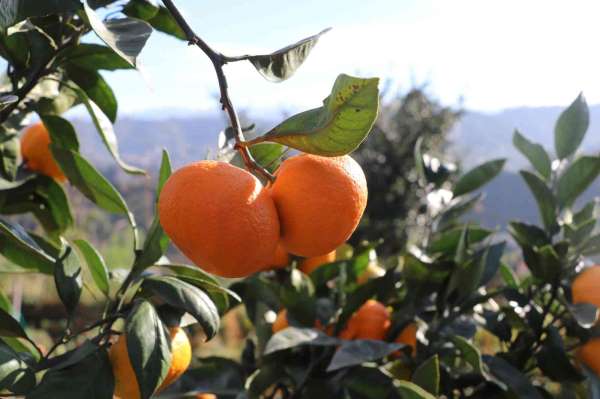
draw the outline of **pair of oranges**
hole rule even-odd
[[[345,327],[339,334],[339,338],[347,340],[365,339],[374,340],[385,340],[391,325],[390,314],[387,308],[380,302],[372,299],[365,302],[352,316],[348,321]],[[416,353],[417,340],[416,335],[417,331],[417,327],[415,323],[409,323],[400,333],[396,338],[394,342],[404,344],[411,347],[412,353]],[[289,323],[287,319],[287,311],[283,309],[279,311],[275,321],[271,327],[274,334],[288,327]],[[318,320],[314,328],[323,329]],[[330,336],[330,330],[327,330]]]
[[[360,166],[350,156],[328,157],[303,154],[284,160],[276,173],[276,181],[265,188],[255,176],[244,170],[227,163],[215,161],[200,161],[185,166],[174,173],[165,184],[158,201],[158,213],[163,229],[179,249],[197,265],[209,272],[224,277],[244,277],[273,266],[288,264],[288,253],[304,257],[331,256],[332,252],[349,238],[358,224],[366,206],[367,188],[365,176]]]
[[[596,265],[586,269],[577,276],[574,280],[571,287],[572,293],[572,299],[573,303],[590,303],[600,308],[600,265]],[[600,338],[592,338],[578,348],[577,357],[581,361],[598,375],[600,375]]]

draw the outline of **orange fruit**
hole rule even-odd
[[[277,317],[275,321],[272,325],[272,330],[273,334],[274,334],[290,326],[289,325],[287,318],[287,309],[283,309],[278,312]]]
[[[326,264],[336,261],[336,251],[334,250],[323,255],[307,258],[300,262],[299,266],[299,270],[306,274],[310,274],[319,267]]]
[[[136,376],[131,364],[127,348],[126,337],[123,333],[111,348],[109,354],[115,381],[115,389],[114,394],[117,399],[140,399],[140,394]],[[169,328],[171,343],[171,351],[172,355],[171,364],[165,379],[159,387],[156,392],[160,392],[179,378],[187,369],[191,361],[192,352],[190,342],[184,330],[179,327]]]
[[[595,373],[600,376],[600,338],[593,338],[582,345],[581,345],[577,351],[577,358],[581,361]]]
[[[217,396],[211,393],[202,393],[196,395],[196,399],[217,399]]]
[[[583,302],[590,303],[600,308],[600,290],[597,289],[600,287],[600,265],[594,265],[583,270],[574,280],[572,284],[572,300],[574,304]]]
[[[411,323],[405,327],[400,333],[394,342],[404,344],[411,347],[412,350],[411,353],[414,357],[415,353],[416,355],[417,339],[416,335],[417,331],[417,327],[416,323]]]
[[[275,251],[267,265],[263,270],[281,269],[286,267],[290,262],[290,257],[287,251],[283,247],[279,242],[276,247]]]
[[[354,231],[362,216],[367,202],[367,187],[365,175],[360,165],[349,156],[335,157],[326,157],[304,154],[284,160],[276,173],[276,179],[270,190],[278,211],[281,227],[281,238],[283,246],[291,253],[299,256],[308,257],[318,256],[331,252],[346,241]]]
[[[259,271],[270,261],[278,243],[280,227],[276,209],[269,192],[265,190],[259,180],[247,171],[223,162],[211,161],[199,161],[183,167],[170,176],[163,188],[158,201],[158,210],[160,222],[166,233],[180,250],[197,265],[207,271],[223,277],[244,277]]]
[[[367,300],[350,319],[345,327],[338,336],[343,339],[361,339],[384,340],[387,333],[390,327],[390,316],[386,307],[381,303],[375,300]]]
[[[60,182],[64,182],[66,178],[53,156],[49,147],[51,140],[49,133],[43,123],[39,122],[32,125],[26,129],[20,139],[21,153],[23,159],[27,167],[31,170],[50,177]]]

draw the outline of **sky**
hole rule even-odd
[[[600,54],[597,43],[600,38],[600,2],[593,0],[584,1],[526,0],[297,0],[293,1],[257,0],[176,0],[175,2],[198,34],[214,48],[228,55],[271,52],[331,26],[331,31],[323,36],[305,63],[288,81],[274,84],[263,79],[248,62],[226,65],[232,99],[237,108],[253,113],[270,112],[289,113],[318,106],[329,93],[337,75],[341,73],[366,77],[379,76],[390,93],[406,91],[415,85],[426,85],[427,91],[446,105],[462,105],[468,109],[492,112],[519,106],[568,105],[582,90],[590,103],[600,103]],[[165,117],[180,112],[216,109],[217,83],[210,62],[198,48],[156,32],[152,36],[140,56],[142,74],[131,71],[110,72],[105,75],[114,88],[119,102],[121,114],[142,114]]]

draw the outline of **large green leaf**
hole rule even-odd
[[[474,372],[481,375],[485,374],[483,367],[482,359],[480,351],[470,342],[462,336],[455,335],[450,338],[456,347],[461,353],[463,360],[472,367]]]
[[[214,304],[208,296],[200,289],[188,283],[171,276],[162,276],[146,278],[142,284],[142,290],[159,298],[164,302],[177,309],[187,312],[195,318],[202,327],[208,340],[213,338],[218,331],[220,321],[218,312]]]
[[[317,34],[306,38],[296,43],[283,48],[271,54],[250,56],[248,59],[260,73],[264,77],[268,80],[275,82],[280,82],[287,79],[292,76],[295,72],[302,64],[308,56],[313,48],[319,40],[320,36],[329,31],[331,29],[326,29]]]
[[[111,122],[115,122],[117,115],[118,103],[115,95],[111,88],[98,71],[80,68],[70,65],[67,69],[68,78],[78,85],[86,94],[88,99],[96,105],[108,117]]]
[[[331,346],[336,346],[340,344],[340,340],[329,336],[313,328],[307,328],[289,327],[272,336],[267,343],[264,353],[266,355],[302,346],[314,346],[318,347]]]
[[[0,30],[4,31],[7,28],[21,21],[30,17],[43,16],[77,10],[81,6],[78,0],[46,0],[42,1],[38,0],[3,0],[0,4]]]
[[[531,142],[526,138],[516,129],[513,135],[513,144],[530,162],[538,173],[547,180],[550,178],[551,172],[551,161],[549,156],[543,147],[539,144]]]
[[[440,380],[439,360],[438,355],[434,355],[421,364],[415,371],[412,376],[412,382],[418,385],[433,395],[437,397],[438,395]]]
[[[461,176],[454,186],[453,190],[454,196],[459,196],[475,190],[481,187],[491,180],[500,173],[505,163],[506,159],[499,159],[495,160],[489,161],[477,166]]]
[[[13,225],[0,219],[0,253],[10,261],[23,268],[51,274],[54,268],[55,259],[42,250],[36,242],[18,225]]]
[[[109,291],[110,287],[108,270],[103,258],[99,252],[87,241],[82,239],[74,240],[74,244],[78,247],[84,258],[88,267],[93,280],[100,291],[107,297],[109,297]]]
[[[491,373],[509,388],[518,398],[531,399],[542,399],[543,397],[532,384],[530,379],[505,360],[498,357],[485,356],[485,361],[489,368]]]
[[[79,302],[83,283],[81,264],[77,253],[69,246],[67,246],[63,255],[57,260],[54,271],[54,280],[60,299],[65,306],[69,315],[72,315]]]
[[[580,145],[585,135],[589,125],[589,112],[588,105],[582,93],[578,96],[569,107],[562,112],[557,121],[555,127],[555,147],[557,155],[560,159],[566,158],[574,153]]]
[[[8,390],[9,391],[18,394],[25,394],[35,387],[36,380],[34,371],[21,359],[17,353],[4,343],[0,343],[0,391]]]
[[[53,115],[41,115],[41,119],[48,131],[51,138],[52,143],[65,149],[76,151],[79,151],[79,144],[76,132],[72,124],[67,120],[59,116]]]
[[[117,54],[109,47],[97,44],[87,43],[83,43],[69,48],[64,54],[64,58],[69,65],[73,65],[80,68],[94,71],[99,70],[108,70],[112,71],[122,69],[129,69],[133,68],[130,64]]]
[[[332,358],[327,368],[328,373],[329,372],[348,367],[359,365],[363,363],[378,360],[395,352],[402,348],[404,344],[391,343],[375,340],[352,340],[348,341],[343,341],[341,345]]]
[[[337,78],[330,95],[325,99],[322,107],[300,113],[286,120],[268,132],[264,135],[250,141],[251,144],[267,141],[277,142],[302,151],[308,153],[324,156],[338,156],[350,153],[364,141],[371,129],[377,116],[379,103],[378,78],[362,79],[342,74]]]
[[[140,399],[149,399],[160,385],[166,376],[171,364],[171,356],[170,343],[167,329],[160,319],[155,309],[149,302],[142,300],[137,303],[127,319],[126,328],[126,340],[128,353],[140,390]]]
[[[542,222],[548,231],[552,231],[556,225],[556,205],[554,195],[543,180],[535,174],[524,170],[519,172],[527,184],[537,203]]]
[[[0,336],[5,337],[23,338],[27,338],[27,334],[19,322],[6,311],[4,309],[0,309]]]
[[[51,398],[72,399],[112,399],[114,391],[115,383],[109,358],[106,349],[99,349],[80,361],[67,367],[53,368],[48,371],[34,391],[27,395],[27,399],[47,399]]]
[[[92,119],[92,121],[107,148],[119,166],[125,171],[132,174],[144,174],[145,172],[141,169],[129,165],[122,160],[119,154],[118,141],[112,123],[96,103],[90,99],[86,93],[82,90],[78,90],[78,94],[80,99],[88,111]]]
[[[84,1],[84,9],[91,26],[95,33],[110,47],[120,56],[130,64],[135,67],[137,66],[137,57],[141,51],[152,32],[151,26],[146,22],[136,19],[131,18],[115,19],[104,22],[100,19],[93,9]]]
[[[564,172],[559,178],[557,184],[557,199],[560,207],[566,207],[571,205],[594,181],[600,173],[600,157],[588,156],[583,156],[576,159]]]
[[[155,29],[179,39],[183,40],[187,39],[185,34],[167,9],[163,6],[157,7],[148,0],[131,0],[124,9],[123,12],[130,17],[141,19],[146,21]]]
[[[407,381],[399,381],[397,385],[397,389],[402,399],[435,399],[435,397],[423,389],[419,386],[411,382]]]
[[[128,16],[135,18],[141,19],[146,21],[154,17],[158,12],[159,7],[150,0],[130,0],[123,8],[123,13]]]

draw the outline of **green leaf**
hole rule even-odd
[[[438,226],[440,230],[452,225],[456,222],[459,217],[463,215],[469,211],[479,202],[482,197],[482,193],[478,193],[477,195],[470,197],[458,199],[454,201],[451,206],[444,210],[439,219]]]
[[[73,66],[67,67],[67,76],[85,92],[90,103],[97,105],[100,110],[107,116],[110,121],[114,123],[117,117],[117,109],[118,107],[117,100],[111,88],[101,75],[97,71],[84,69]],[[84,99],[81,100],[85,103]]]
[[[348,154],[358,147],[365,139],[370,131],[377,117],[379,99],[378,78],[366,79],[357,78],[342,74],[336,80],[330,96],[325,99],[322,107],[303,112],[288,119],[269,131],[264,135],[248,142],[252,144],[268,141],[280,143],[304,152],[324,156],[338,156]]]
[[[448,253],[455,252],[459,242],[464,227],[457,227],[443,232],[433,239],[428,247],[428,251],[433,253],[437,252]],[[479,242],[490,236],[491,231],[475,225],[471,226],[468,226],[469,241],[471,244]]]
[[[137,270],[142,270],[152,265],[164,255],[168,247],[169,242],[169,238],[163,230],[160,224],[157,212],[155,210],[155,217],[150,227],[141,252],[136,258],[134,268]],[[158,200],[162,188],[171,174],[171,163],[167,151],[163,149],[162,159],[156,193],[156,200]]]
[[[455,346],[461,353],[462,357],[466,363],[472,367],[474,372],[480,375],[485,375],[485,371],[483,367],[482,359],[480,351],[471,343],[466,339],[461,336],[455,335],[451,337],[451,339]]]
[[[272,336],[267,343],[265,348],[264,355],[269,355],[278,352],[302,346],[314,346],[319,347],[332,346],[336,346],[340,344],[340,340],[334,337],[331,337],[313,328],[301,328],[292,326],[285,329]]]
[[[501,265],[501,259],[503,255],[506,244],[507,243],[503,241],[489,246],[485,250],[481,261],[482,261],[484,265],[483,274],[479,282],[479,286],[486,286],[493,278],[496,274]]]
[[[281,159],[286,151],[283,145],[276,143],[261,143],[252,146],[250,149],[251,154],[256,162],[272,173],[278,168],[281,162]],[[238,151],[230,162],[231,163],[237,166],[244,167],[244,163]]]
[[[514,289],[518,289],[519,287],[519,283],[518,278],[514,272],[510,267],[503,263],[500,266],[500,275],[505,283],[506,283],[506,285]]]
[[[29,399],[46,399],[50,398],[73,399],[112,399],[115,385],[111,364],[106,349],[99,349],[75,364],[62,368],[52,368],[46,373],[38,386],[26,397]]]
[[[552,192],[548,187],[545,182],[540,179],[537,175],[523,170],[519,172],[527,184],[537,203],[541,218],[541,219],[547,231],[554,231],[556,224],[556,204],[554,196]]]
[[[132,174],[146,174],[143,170],[127,164],[120,158],[117,138],[112,123],[104,113],[87,95],[83,90],[78,90],[79,97],[91,116],[93,123],[110,153],[121,168],[125,171]]]
[[[519,133],[516,129],[513,135],[513,145],[527,158],[538,173],[547,180],[551,177],[551,161],[549,156],[545,150],[541,145],[530,141]]]
[[[19,99],[17,96],[13,95],[0,95],[0,110],[1,110],[5,109],[8,105],[12,104],[18,101]]]
[[[482,164],[472,169],[459,178],[459,179],[454,186],[453,190],[454,196],[460,196],[478,189],[490,181],[500,173],[507,159],[497,159]]]
[[[67,246],[63,255],[57,260],[54,271],[54,280],[60,299],[65,306],[69,315],[72,315],[79,302],[83,283],[82,276],[82,271],[79,258],[74,250],[69,246]]]
[[[100,174],[88,161],[76,152],[51,145],[52,153],[71,183],[86,197],[104,210],[115,213],[128,215],[130,212],[124,200],[120,194],[105,177]]]
[[[76,132],[72,124],[67,120],[55,115],[41,115],[42,122],[47,129],[50,135],[53,144],[62,148],[75,151],[79,151],[79,144]]]
[[[27,338],[27,335],[25,331],[18,321],[11,316],[8,312],[3,309],[0,309],[0,336],[5,337],[23,338]]]
[[[407,381],[397,381],[397,389],[402,399],[435,399],[435,397],[417,385],[411,382]]]
[[[564,343],[560,334],[555,326],[549,326],[546,338],[541,348],[536,356],[537,362],[541,370],[554,381],[563,382],[578,382],[584,380],[583,376],[572,363],[564,347]]]
[[[115,19],[103,22],[88,4],[85,0],[83,4],[86,15],[92,28],[97,35],[102,40],[117,54],[133,66],[137,67],[137,57],[140,53],[152,32],[151,26],[147,23],[140,20],[131,18]]]
[[[149,0],[130,0],[123,8],[123,13],[128,16],[131,17],[144,20],[148,20],[154,17],[158,12],[159,7],[158,7]]]
[[[440,379],[439,360],[438,355],[434,355],[421,364],[415,371],[412,376],[412,382],[424,389],[433,395],[437,397],[439,390]]]
[[[0,133],[0,177],[3,177],[11,181],[15,179],[18,168],[21,163],[20,140],[16,134],[10,134]]]
[[[87,241],[82,239],[74,240],[75,244],[82,253],[88,267],[93,280],[100,291],[108,298],[110,287],[108,270],[103,258],[99,252]]]
[[[366,362],[375,361],[385,357],[401,349],[405,345],[396,343],[391,343],[375,340],[353,340],[347,341],[343,340],[341,345],[333,356],[327,368],[327,372],[335,371],[344,368],[359,365]]]
[[[0,30],[4,31],[9,27],[21,21],[31,17],[36,17],[78,10],[77,9],[81,6],[77,0],[45,0],[41,2],[38,0],[3,0],[0,6]]]
[[[43,273],[52,274],[54,267],[55,259],[43,251],[35,241],[18,225],[13,225],[0,219],[0,253],[10,261],[24,268],[38,271]]]
[[[285,80],[292,76],[305,60],[322,35],[330,30],[330,27],[317,34],[304,39],[296,43],[283,48],[271,54],[250,56],[248,59],[265,79],[275,82],[280,82]]]
[[[68,64],[84,69],[93,71],[100,70],[108,70],[112,71],[122,69],[129,69],[133,68],[130,64],[117,54],[109,47],[97,44],[87,43],[82,43],[76,46],[70,47],[64,52],[64,58]]]
[[[589,202],[577,212],[573,216],[572,220],[574,225],[580,225],[595,217],[595,215],[597,204],[597,200],[593,200]]]
[[[562,112],[557,121],[555,127],[555,147],[557,155],[560,159],[566,158],[573,154],[580,145],[585,135],[589,125],[589,111],[588,106],[583,94],[579,95],[570,106]]]
[[[8,390],[9,391],[18,394],[27,394],[35,385],[36,381],[35,374],[31,368],[20,358],[18,354],[5,344],[1,342],[0,347],[0,391]]]
[[[576,159],[562,174],[559,178],[557,184],[557,197],[558,203],[561,208],[570,206],[594,181],[600,173],[600,157],[587,156],[583,156]]]
[[[124,10],[126,15],[142,19],[149,23],[154,29],[179,39],[183,40],[187,39],[185,34],[170,13],[165,7],[161,6],[160,5],[152,17],[148,18],[148,17],[153,11],[147,6],[145,12],[139,8],[134,9]],[[136,0],[130,3],[138,4],[143,3],[148,3],[148,0]]]
[[[534,225],[514,221],[509,223],[509,232],[518,243],[522,246],[530,245],[531,246],[543,246],[550,243],[550,240],[548,236],[545,231],[541,229]]]
[[[156,296],[168,304],[177,309],[183,310],[194,317],[202,327],[207,338],[210,339],[214,337],[218,331],[220,321],[218,312],[214,304],[208,296],[200,289],[190,284],[170,276],[163,276],[159,277],[152,277],[145,279],[141,289]]]
[[[142,399],[149,399],[165,378],[170,367],[171,361],[171,352],[168,332],[154,308],[149,302],[142,300],[137,303],[127,319],[126,326],[126,339],[128,354],[136,376]]]
[[[531,399],[543,399],[542,396],[531,383],[530,379],[509,363],[503,359],[498,357],[486,356],[485,361],[489,368],[491,373],[509,388],[518,398]]]

